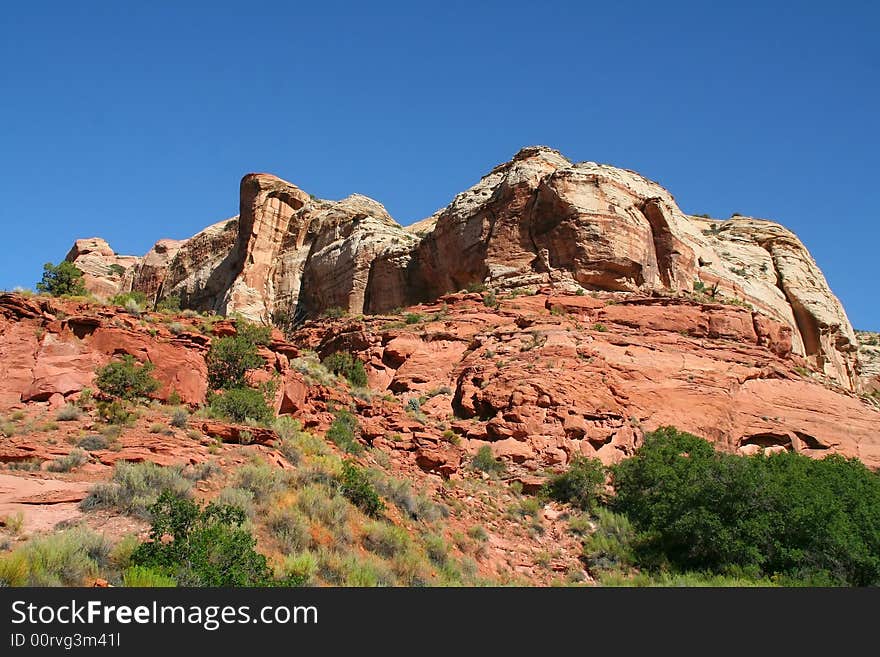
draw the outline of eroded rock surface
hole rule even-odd
[[[102,239],[79,240],[67,257],[85,271],[88,288],[102,298],[127,289],[143,290],[152,301],[176,294],[187,308],[240,314],[254,320],[294,325],[336,307],[351,313],[382,313],[397,307],[426,302],[471,285],[487,285],[497,290],[553,285],[556,289],[612,291],[675,297],[697,291],[716,300],[751,306],[762,315],[753,322],[759,334],[770,326],[765,317],[790,328],[791,351],[847,390],[859,390],[862,383],[855,335],[843,308],[807,250],[794,234],[774,222],[748,217],[714,220],[684,215],[668,190],[634,172],[591,162],[572,163],[554,149],[529,146],[492,171],[433,216],[405,229],[396,223],[378,202],[357,194],[336,202],[316,199],[294,185],[269,174],[249,174],[241,180],[240,216],[215,224],[185,241],[161,240],[143,259],[116,255]]]

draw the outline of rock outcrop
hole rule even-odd
[[[409,309],[421,321],[408,325],[383,315],[310,323],[294,335],[294,341],[325,355],[342,349],[354,352],[366,363],[371,389],[393,394],[408,412],[405,417],[391,411],[371,413],[363,431],[381,445],[390,435],[398,449],[412,450],[422,468],[442,473],[458,468],[462,456],[449,446],[449,435],[435,428],[444,424],[457,435],[454,442],[471,455],[487,444],[496,456],[533,471],[566,463],[579,453],[612,463],[632,453],[646,432],[668,424],[710,439],[722,450],[744,454],[790,450],[817,457],[834,452],[857,457],[873,468],[880,466],[880,409],[868,400],[833,386],[801,356],[792,353],[791,327],[744,307],[632,293],[597,293],[582,296],[553,294],[549,288],[533,296],[498,295],[498,307],[487,307],[479,294],[449,294],[432,304]]]
[[[859,352],[861,385],[864,392],[876,398],[880,404],[880,333],[872,332],[857,332],[857,338],[859,342]]]
[[[315,199],[297,187],[269,174],[248,174],[241,182],[240,216],[212,226],[184,242],[161,240],[145,258],[124,260],[126,275],[114,278],[106,273],[120,258],[101,240],[80,240],[68,257],[85,271],[88,287],[101,297],[131,288],[143,291],[153,300],[178,295],[184,307],[243,315],[251,319],[295,324],[335,307],[354,313],[381,313],[397,307],[434,300],[443,294],[477,284],[499,290],[550,285],[559,290],[590,290],[638,293],[672,297],[698,293],[712,300],[751,306],[759,312],[754,329],[759,335],[772,319],[791,329],[791,350],[846,390],[860,389],[857,340],[845,313],[810,254],[794,234],[774,222],[746,217],[715,221],[684,215],[668,190],[634,172],[591,162],[572,163],[555,150],[530,146],[494,170],[436,214],[406,229],[398,225],[378,202],[356,194],[338,202]]]
[[[100,299],[105,300],[117,294],[130,288],[130,270],[139,262],[140,258],[133,256],[117,255],[103,238],[77,239],[65,259],[75,264],[84,274],[83,280],[88,291]]]
[[[323,432],[333,420],[332,407],[355,408],[363,441],[411,460],[413,466],[449,478],[483,445],[526,475],[566,464],[579,453],[612,463],[634,452],[647,431],[669,424],[712,440],[721,450],[744,453],[790,450],[813,456],[837,453],[857,457],[873,468],[880,467],[880,408],[870,397],[841,390],[803,356],[793,353],[792,330],[786,323],[740,306],[631,292],[563,294],[546,287],[534,294],[498,293],[495,300],[474,292],[445,295],[433,303],[408,308],[405,315],[370,315],[308,321],[286,339],[277,330],[261,352],[263,367],[248,373],[252,384],[276,379],[275,412],[294,415],[305,426]],[[176,397],[193,408],[204,403],[208,389],[205,355],[213,338],[235,333],[236,323],[192,314],[128,313],[120,309],[77,301],[0,294],[0,413],[12,408],[59,407],[94,386],[95,370],[123,353],[155,365],[154,375],[162,385],[154,396],[162,401]],[[371,395],[355,391],[325,371],[307,349],[323,357],[344,349],[364,361]],[[241,427],[200,422],[199,431],[232,442],[241,439]],[[26,435],[1,458],[28,459]],[[251,441],[273,443],[273,433],[248,431]]]

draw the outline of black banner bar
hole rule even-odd
[[[643,589],[556,588],[412,589],[82,589],[0,589],[0,655],[37,651],[142,654],[169,649],[219,650],[218,655],[236,651],[288,646],[282,654],[308,647],[338,650],[376,648],[392,654],[418,653],[427,646],[472,654],[489,649],[493,655],[506,645],[515,655],[533,649],[557,657],[564,648],[587,652],[598,650],[668,649],[689,651],[699,646],[753,651],[775,644],[789,652],[797,644],[814,650],[825,642],[839,653],[866,640],[874,644],[872,617],[880,598],[876,590],[830,589]]]

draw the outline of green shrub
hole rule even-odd
[[[107,269],[110,274],[114,276],[119,277],[123,276],[126,270],[124,267],[116,263],[112,263],[114,264],[109,265]]]
[[[638,532],[635,550],[640,565],[661,566],[667,563],[682,571],[692,570],[715,573],[739,572],[755,577],[781,574],[795,580],[831,582],[863,586],[880,584],[880,476],[868,470],[860,461],[835,455],[817,460],[793,453],[747,457],[717,453],[708,442],[670,427],[664,427],[648,435],[635,455],[614,467],[615,508],[629,516]]]
[[[130,292],[121,293],[116,295],[110,299],[110,303],[117,306],[122,306],[127,308],[132,305],[142,309],[147,301],[146,295],[140,291],[128,291]]]
[[[336,412],[334,420],[326,433],[326,438],[348,453],[359,454],[363,452],[363,446],[357,441],[356,434],[358,427],[357,418],[348,410],[342,409]]]
[[[78,448],[74,448],[68,455],[61,457],[55,459],[48,464],[47,469],[52,472],[67,472],[88,462],[88,456],[86,452]]]
[[[114,397],[130,400],[146,397],[159,388],[160,383],[151,376],[155,366],[148,362],[139,366],[133,356],[125,354],[120,361],[114,361],[96,371],[95,385],[103,392]]]
[[[26,556],[19,550],[6,554],[0,555],[0,588],[11,587],[19,587],[28,586],[29,566]]]
[[[276,508],[271,511],[267,520],[267,527],[274,538],[278,541],[285,553],[299,552],[309,547],[311,543],[311,539],[309,523],[304,514],[295,508]]]
[[[322,363],[326,369],[335,374],[343,376],[347,379],[352,386],[359,387],[363,387],[367,385],[367,376],[363,363],[348,352],[336,352],[326,357]]]
[[[57,412],[56,416],[56,420],[60,422],[73,421],[78,420],[81,415],[81,409],[74,404],[68,403]]]
[[[406,551],[410,545],[410,537],[405,529],[386,522],[372,521],[364,526],[364,547],[372,552],[387,558],[391,558]]]
[[[500,474],[504,472],[506,468],[504,463],[495,458],[489,445],[483,445],[478,450],[471,463],[474,469],[491,474]]]
[[[64,260],[56,266],[51,263],[45,263],[43,267],[43,273],[41,281],[36,286],[39,292],[55,296],[85,296],[87,292],[83,279],[83,272],[72,263]]]
[[[167,312],[172,313],[180,311],[181,307],[181,298],[177,295],[169,295],[158,301],[155,307],[158,312]]]
[[[300,421],[287,415],[276,418],[273,424],[273,428],[278,435],[280,439],[276,447],[292,465],[297,465],[306,456],[324,455],[328,453],[326,443],[318,437],[303,429]]]
[[[336,544],[348,544],[352,538],[349,522],[351,514],[351,504],[342,496],[326,485],[321,483],[311,483],[298,491],[296,503],[297,508],[311,519],[320,522],[332,532]]]
[[[224,390],[218,394],[212,395],[209,402],[211,410],[218,415],[239,422],[269,423],[274,416],[274,410],[270,408],[262,392],[253,388],[239,387]]]
[[[244,511],[248,517],[254,517],[255,513],[255,495],[251,490],[235,487],[228,487],[221,490],[216,499],[217,504],[236,507]]]
[[[385,477],[379,472],[371,469],[368,473],[372,482],[379,494],[388,499],[404,513],[415,520],[418,516],[419,512],[418,498],[412,491],[411,483],[408,480],[389,477]]]
[[[409,325],[418,323],[423,320],[423,315],[416,313],[407,313],[404,318],[405,323]]]
[[[582,457],[574,457],[570,463],[567,472],[552,477],[545,485],[543,490],[550,498],[560,502],[567,502],[580,509],[586,511],[591,510],[601,498],[605,481],[605,468],[599,460]]]
[[[96,576],[100,570],[108,565],[111,547],[104,537],[82,526],[72,528],[32,539],[9,556],[6,577],[18,580],[17,584],[22,585],[21,579],[22,571],[26,564],[25,586],[84,586],[86,578]]]
[[[142,566],[131,566],[123,572],[123,586],[128,587],[142,587],[146,588],[159,587],[173,587],[177,586],[177,582],[171,577],[155,569]]]
[[[467,530],[467,535],[474,540],[480,542],[486,542],[488,539],[488,535],[484,527],[480,525],[474,525]]]
[[[340,307],[330,307],[323,312],[323,316],[327,318],[336,319],[346,316],[349,312],[345,309]]]
[[[583,559],[592,570],[619,570],[627,568],[632,564],[634,559],[633,546],[635,533],[629,520],[625,515],[615,513],[604,507],[598,507],[595,511],[595,528],[591,531],[581,532],[587,534],[583,546]],[[576,523],[570,523],[573,528],[579,527]]]
[[[111,402],[99,401],[96,406],[97,413],[100,418],[109,424],[116,425],[132,425],[139,415],[130,409],[127,403],[122,400],[115,400]]]
[[[377,516],[384,510],[385,506],[366,473],[351,460],[345,460],[342,465],[342,470],[339,479],[340,492],[353,504],[369,516]]]
[[[149,540],[137,548],[132,556],[132,565],[146,567],[173,579],[182,586],[232,587],[239,586],[266,586],[273,580],[264,556],[255,551],[256,542],[252,535],[242,527],[246,517],[243,511],[234,507],[210,504],[203,508],[193,501],[165,491],[149,510],[153,518]],[[170,535],[171,541],[162,540]]]
[[[21,531],[24,525],[24,514],[20,511],[2,517],[0,524],[5,530],[13,535],[18,535]]]
[[[172,427],[181,428],[186,428],[188,423],[189,415],[186,409],[178,408],[173,411],[170,423]]]
[[[283,580],[291,586],[311,586],[315,584],[317,574],[319,565],[319,561],[316,555],[308,551],[304,551],[297,554],[288,556],[284,561],[282,565]]]
[[[122,461],[116,463],[111,481],[98,483],[91,488],[88,495],[80,504],[80,508],[85,511],[100,508],[115,508],[127,514],[142,518],[149,518],[149,509],[156,501],[161,492],[170,491],[179,496],[189,495],[192,487],[192,481],[184,475],[182,466],[163,467],[150,462],[134,463]]]
[[[438,567],[442,567],[446,565],[449,557],[448,553],[449,547],[444,538],[438,534],[431,533],[424,535],[423,539],[426,552],[430,561]]]
[[[268,344],[271,330],[267,327],[261,327],[239,320],[236,324],[236,335],[213,339],[206,361],[208,370],[208,381],[211,389],[224,389],[239,388],[246,385],[246,372],[263,366],[264,360],[259,354],[259,346]]]
[[[236,472],[235,487],[251,492],[258,503],[262,503],[266,501],[274,494],[280,490],[283,484],[280,470],[271,466],[264,461],[255,460],[240,467]]]

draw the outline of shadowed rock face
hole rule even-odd
[[[572,163],[554,149],[529,146],[492,171],[433,216],[405,229],[397,224],[378,202],[356,194],[340,201],[317,200],[290,183],[268,174],[248,174],[241,182],[240,216],[214,225],[182,243],[163,239],[142,259],[116,255],[103,240],[80,240],[67,258],[85,270],[87,286],[103,298],[128,289],[141,289],[153,300],[177,294],[185,307],[239,313],[254,320],[313,317],[334,306],[353,313],[375,313],[432,299],[478,282],[500,289],[551,284],[558,289],[652,293],[664,296],[690,294],[696,283],[712,291],[712,298],[750,304],[760,313],[791,328],[792,351],[847,389],[859,390],[858,346],[847,316],[810,254],[793,233],[773,222],[745,217],[712,221],[683,214],[669,191],[631,171],[590,162]],[[107,276],[111,263],[121,263],[125,276]]]

